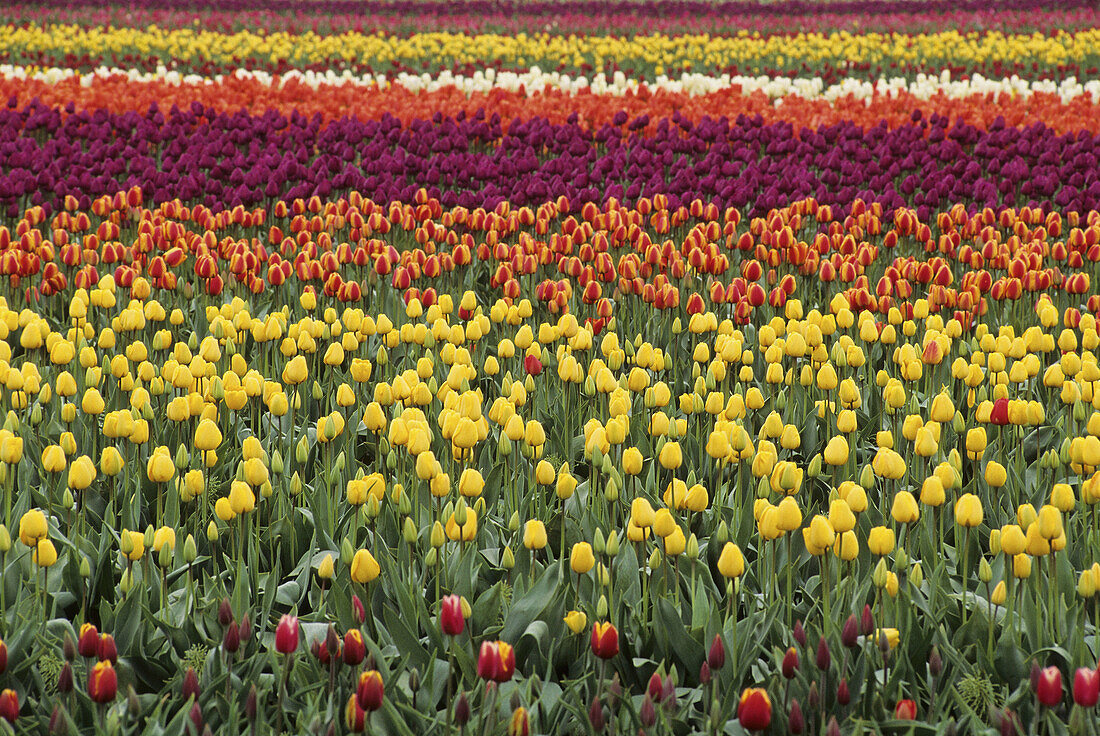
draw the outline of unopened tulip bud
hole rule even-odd
[[[510,546],[506,546],[502,556],[501,565],[503,569],[510,570],[514,568],[515,562],[514,554]]]
[[[215,521],[211,520],[208,524],[206,533],[208,541],[213,543],[218,541],[220,535]]]

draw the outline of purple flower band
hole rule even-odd
[[[520,206],[567,196],[573,204],[615,198],[628,202],[663,192],[674,205],[698,198],[758,214],[810,195],[823,204],[845,207],[857,198],[881,202],[888,212],[899,206],[913,206],[925,215],[949,203],[962,202],[976,208],[1028,205],[1081,211],[1100,207],[1100,136],[1085,132],[1061,135],[1040,123],[1019,130],[996,123],[986,130],[937,116],[925,119],[915,112],[911,123],[890,131],[884,124],[867,129],[849,123],[798,131],[788,123],[765,124],[761,118],[705,119],[695,124],[677,114],[658,121],[651,136],[641,133],[648,119],[628,120],[624,112],[611,124],[590,132],[575,124],[554,125],[540,118],[512,122],[505,130],[497,116],[480,111],[475,115],[406,122],[390,117],[375,122],[346,118],[325,124],[317,117],[214,113],[195,103],[189,109],[116,114],[101,111],[65,113],[34,102],[23,109],[0,109],[0,204],[9,217],[31,204],[57,205],[69,193],[86,206],[90,198],[138,185],[155,202],[177,198],[210,206],[257,205],[316,194],[325,198],[355,189],[377,201],[411,201],[421,186],[446,206],[491,207],[504,200]]]

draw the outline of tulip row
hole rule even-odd
[[[563,126],[575,114],[580,126],[591,131],[612,123],[621,110],[629,121],[647,122],[637,130],[650,136],[674,112],[694,123],[724,115],[760,116],[767,123],[786,121],[816,127],[850,122],[867,129],[884,121],[890,129],[911,124],[914,110],[986,129],[997,124],[1016,129],[1040,123],[1060,134],[1092,129],[1096,104],[1088,82],[1083,95],[1067,84],[1057,92],[1029,91],[1006,81],[1001,92],[962,94],[948,81],[946,90],[926,98],[903,91],[873,92],[866,98],[860,92],[833,99],[809,98],[801,93],[773,99],[760,89],[750,93],[734,88],[699,94],[640,85],[611,100],[591,88],[572,93],[550,89],[538,92],[525,83],[523,92],[495,88],[487,92],[466,92],[453,85],[414,92],[399,83],[382,89],[356,86],[337,75],[304,75],[294,72],[275,78],[243,71],[213,80],[184,78],[171,71],[145,75],[107,71],[84,77],[57,69],[25,76],[26,69],[0,70],[0,98],[13,99],[17,108],[36,101],[61,110],[104,110],[115,113],[148,111],[151,105],[162,109],[187,108],[195,101],[207,109],[232,114],[244,108],[256,116],[273,109],[290,116],[295,111],[308,118],[318,115],[325,121],[346,117],[377,121],[389,114],[404,120],[430,119],[437,115],[475,115],[479,109],[494,109],[504,127],[535,116]],[[694,80],[675,83],[688,89]]]
[[[124,9],[109,5],[32,2],[12,4],[0,12],[0,21],[39,24],[62,21],[88,26],[156,26],[164,28],[188,27],[195,23],[224,33],[239,30],[295,31],[308,27],[316,33],[330,34],[349,29],[410,35],[426,27],[458,32],[484,32],[625,33],[641,27],[664,33],[693,33],[729,34],[745,30],[766,35],[789,34],[792,30],[826,32],[838,29],[895,33],[934,32],[946,27],[967,31],[1000,30],[1004,32],[1068,30],[1097,25],[1096,8],[1086,0],[1076,0],[1055,5],[1042,2],[950,3],[908,2],[772,3],[748,6],[742,2],[670,2],[595,4],[571,0],[517,4],[491,3],[466,3],[458,13],[449,5],[419,1],[408,5],[325,2],[287,7],[238,3],[212,10],[205,4],[128,4]]]
[[[3,395],[0,619],[13,656],[9,676],[19,721],[157,719],[233,730],[259,717],[298,729],[342,717],[351,731],[375,721],[414,732],[454,727],[545,729],[566,721],[602,728],[654,728],[661,718],[708,732],[735,718],[745,729],[836,729],[862,718],[986,719],[987,707],[956,708],[946,693],[976,689],[963,668],[978,666],[988,687],[1008,685],[1011,723],[1087,718],[1096,702],[1097,502],[1100,498],[1097,334],[1090,274],[1100,255],[1100,213],[941,211],[929,224],[907,209],[888,220],[863,202],[842,213],[805,200],[751,221],[708,204],[672,209],[663,195],[633,208],[555,204],[450,212],[422,193],[416,205],[383,207],[357,196],[220,212],[170,202],[150,210],[134,190],[48,216],[37,207],[0,232],[1,262],[40,260],[8,275],[0,318]],[[77,693],[65,634],[79,644],[88,622],[114,634],[118,660]],[[1049,671],[1029,691],[1027,657],[1059,646],[1059,673],[1084,668],[1070,700]],[[69,665],[69,684],[57,696],[31,682],[49,682]],[[251,278],[262,269],[280,294],[256,294]],[[153,702],[178,688],[169,708],[153,713]],[[340,304],[354,290],[371,311]],[[25,303],[22,279],[41,282]],[[303,636],[313,656],[295,658]]]
[[[582,94],[639,97],[645,100],[664,94],[687,97],[712,96],[728,91],[751,97],[761,91],[770,101],[791,98],[828,101],[857,100],[869,106],[876,98],[889,97],[900,108],[938,98],[957,99],[970,97],[997,102],[1004,95],[1016,106],[1035,96],[1058,99],[1063,105],[1085,96],[1094,105],[1100,98],[1100,80],[1079,81],[1072,78],[1061,81],[1012,79],[988,80],[980,75],[953,81],[948,71],[933,77],[920,74],[914,80],[881,78],[874,83],[851,78],[827,87],[821,78],[718,76],[686,72],[674,79],[663,75],[650,82],[629,79],[620,71],[610,77],[601,72],[590,79],[534,68],[524,73],[502,72],[489,68],[467,76],[446,71],[436,76],[399,73],[390,81],[384,74],[356,76],[350,70],[317,72],[295,70],[279,75],[241,69],[209,79],[198,75],[185,75],[162,66],[151,72],[101,67],[84,74],[69,68],[37,69],[0,64],[0,79],[39,82],[49,85],[71,84],[71,93],[108,82],[138,87],[149,84],[193,88],[195,93],[207,86],[238,83],[253,90],[252,96],[262,95],[264,88],[308,87],[312,92],[336,93],[339,88],[348,86],[377,95],[394,88],[414,92],[440,93],[452,90],[466,97],[501,92],[529,97],[562,92],[572,95]],[[331,109],[325,117],[333,117],[337,111]]]
[[[1100,67],[1096,46],[1100,30],[1088,27],[1049,35],[1011,33],[943,31],[923,34],[835,33],[803,33],[793,36],[638,35],[627,38],[600,35],[420,33],[407,37],[349,31],[333,35],[306,33],[258,33],[247,30],[226,33],[190,28],[89,28],[65,24],[8,26],[0,39],[0,61],[24,66],[90,68],[106,65],[147,67],[172,62],[173,68],[206,76],[241,66],[285,72],[293,68],[349,69],[358,74],[412,70],[418,73],[482,68],[493,64],[509,69],[541,68],[586,75],[612,67],[646,80],[687,71],[749,75],[773,74],[822,77],[833,84],[838,69],[846,70],[843,76],[914,76],[920,73],[980,73],[987,77],[1018,76],[1056,80],[1093,77]]]
[[[95,197],[138,186],[156,203],[176,198],[214,208],[268,205],[278,198],[292,199],[369,190],[380,202],[412,200],[421,182],[445,207],[492,208],[506,200],[520,206],[563,196],[576,203],[639,200],[665,194],[673,208],[700,199],[760,216],[784,206],[792,197],[814,197],[819,203],[846,210],[857,200],[879,202],[887,214],[909,206],[925,221],[943,204],[959,197],[975,208],[1026,206],[1082,212],[1100,206],[1100,176],[1095,165],[1096,136],[1087,132],[1060,135],[1040,122],[1023,129],[1007,127],[998,119],[985,130],[936,115],[924,119],[918,110],[904,126],[863,129],[849,122],[798,131],[788,122],[766,123],[761,117],[703,118],[696,123],[675,112],[646,133],[639,130],[653,123],[644,114],[631,121],[623,110],[595,131],[574,120],[558,125],[541,118],[515,119],[506,127],[496,113],[412,121],[405,125],[391,116],[374,122],[345,117],[328,123],[298,114],[228,115],[193,102],[189,108],[120,113],[61,111],[35,102],[23,108],[0,110],[0,126],[11,132],[0,148],[8,166],[0,174],[0,203],[11,218],[30,205],[43,205],[51,215],[69,195],[85,209]]]

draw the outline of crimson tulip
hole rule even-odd
[[[355,733],[361,732],[365,729],[366,717],[366,711],[359,705],[358,694],[354,694],[349,697],[345,710],[345,724],[348,730]]]
[[[598,622],[594,624],[591,637],[591,647],[594,654],[603,659],[608,659],[612,658],[619,652],[618,633],[617,629],[609,622]]]
[[[17,693],[13,690],[9,689],[5,689],[0,694],[0,717],[6,720],[10,723],[14,723],[18,718],[21,706],[19,702]]]
[[[350,666],[357,666],[366,658],[366,649],[360,629],[351,629],[345,633],[342,654],[344,663]]]
[[[117,646],[114,637],[110,634],[104,633],[99,636],[96,653],[99,660],[104,661],[108,661],[112,664],[117,664],[118,656]]]
[[[915,720],[917,715],[917,706],[914,700],[908,699],[902,699],[896,704],[894,714],[896,719],[901,720]]]
[[[1035,688],[1038,699],[1041,704],[1048,707],[1053,707],[1059,704],[1063,697],[1063,687],[1061,671],[1056,667],[1052,666],[1041,670]]]
[[[487,641],[482,643],[479,653],[477,672],[479,677],[497,682],[505,682],[511,679],[515,670],[515,654],[512,646],[506,642],[500,641],[491,642]]]
[[[77,649],[81,656],[88,658],[95,657],[97,653],[99,642],[99,635],[98,631],[94,625],[89,623],[84,623],[80,628]]]
[[[738,708],[738,718],[742,727],[750,731],[763,731],[771,724],[772,706],[770,698],[766,690],[762,688],[746,688],[741,695]]]
[[[89,674],[87,691],[92,700],[97,703],[105,703],[113,701],[117,694],[117,673],[109,660],[103,660],[96,663]]]
[[[381,675],[377,670],[368,670],[360,674],[356,693],[359,706],[368,713],[377,710],[381,707],[384,696],[384,687]]]
[[[713,672],[723,668],[726,660],[726,651],[721,636],[716,634],[708,651],[707,664]]]
[[[457,636],[465,630],[465,617],[462,609],[461,596],[451,594],[442,599],[439,620],[440,627],[443,633],[449,636]]]
[[[297,617],[285,613],[281,618],[277,626],[275,636],[275,643],[276,651],[282,654],[291,654],[296,651],[299,643],[299,623]]]
[[[1076,704],[1085,708],[1093,708],[1100,700],[1100,670],[1085,668],[1078,668],[1075,674],[1073,688],[1073,697]]]

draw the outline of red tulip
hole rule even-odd
[[[737,712],[741,726],[750,731],[763,731],[770,725],[772,712],[772,705],[767,692],[762,688],[746,688],[741,695]]]
[[[356,693],[359,706],[369,713],[381,708],[384,696],[384,686],[380,673],[376,670],[369,670],[360,674]]]
[[[366,711],[359,705],[357,695],[354,694],[349,697],[345,710],[345,724],[348,730],[356,733],[361,732],[365,729],[366,715]]]
[[[357,666],[366,658],[366,649],[360,629],[352,629],[345,633],[343,649],[343,659],[344,663],[350,666]]]
[[[594,624],[591,639],[592,652],[602,659],[609,659],[615,656],[619,652],[618,633],[617,629],[609,622],[599,622]]]
[[[90,658],[96,656],[99,643],[99,634],[95,626],[89,623],[84,623],[80,628],[78,643],[78,651],[82,657]]]
[[[112,664],[116,664],[118,659],[118,654],[116,642],[111,634],[104,633],[99,636],[96,654],[99,660],[104,661],[108,661]]]
[[[1087,708],[1093,708],[1100,700],[1100,671],[1086,668],[1078,668],[1075,674],[1073,689],[1074,702],[1078,705]]]
[[[276,650],[282,654],[290,654],[295,652],[299,643],[299,626],[298,617],[284,614],[281,618],[277,627],[275,635],[275,642]]]
[[[1057,667],[1052,666],[1044,669],[1040,672],[1036,687],[1036,694],[1041,704],[1048,707],[1054,707],[1061,702],[1063,695],[1062,673]]]
[[[723,668],[726,660],[726,651],[721,636],[716,634],[708,651],[707,663],[711,670],[717,671]]]
[[[461,600],[460,596],[451,594],[442,599],[439,620],[440,627],[443,633],[450,636],[456,636],[462,633],[465,627],[465,619],[462,608]]]
[[[990,416],[990,423],[996,425],[1005,425],[1009,423],[1009,418],[1008,413],[1009,403],[1007,398],[999,398],[994,404]]]
[[[6,720],[10,723],[14,723],[19,716],[20,706],[17,693],[13,690],[9,689],[5,689],[0,694],[0,717]]]
[[[197,701],[201,691],[200,686],[196,672],[192,667],[188,667],[184,676],[181,691],[184,700],[186,701],[193,698]]]
[[[104,703],[111,702],[116,697],[118,684],[117,679],[117,674],[109,660],[102,660],[95,665],[89,674],[87,691],[92,700],[97,703]]]
[[[788,680],[794,678],[800,666],[798,651],[793,647],[789,647],[783,658],[781,668],[783,677]]]
[[[529,375],[536,376],[540,375],[543,369],[543,364],[539,359],[532,355],[527,355],[524,360],[524,366],[525,370]]]
[[[894,713],[896,719],[901,720],[915,720],[917,715],[917,706],[914,700],[908,699],[899,700],[896,705]]]
[[[354,610],[357,620],[361,623],[365,622],[366,616],[366,611],[363,603],[357,594],[353,594],[352,599],[353,610]]]
[[[482,643],[479,653],[477,672],[479,677],[497,682],[505,682],[511,679],[515,670],[515,655],[513,647],[506,642],[500,641],[491,642],[487,641]]]

